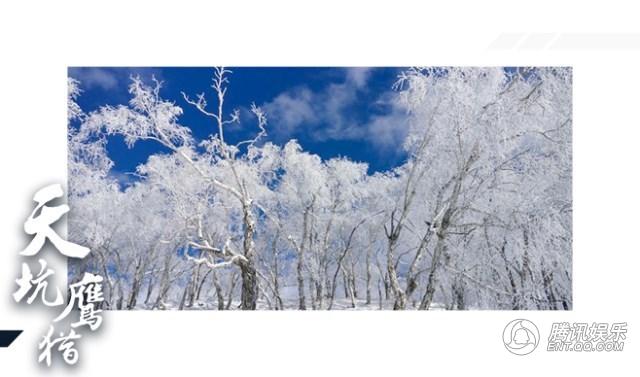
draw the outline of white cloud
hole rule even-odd
[[[120,88],[124,85],[128,85],[131,76],[139,75],[144,80],[150,80],[153,75],[159,80],[162,80],[162,74],[161,70],[153,68],[134,67],[130,68],[124,67],[116,67],[112,68],[104,67],[69,67],[69,76],[79,80],[81,84],[81,88],[88,89],[98,88],[105,91],[109,91]]]
[[[268,114],[270,127],[275,127],[269,132],[281,136],[287,136],[295,133],[299,126],[306,124],[310,125],[317,124],[319,120],[314,108],[314,95],[308,88],[299,88],[293,91],[282,93],[276,97],[270,102],[262,106],[264,111]]]
[[[104,90],[110,90],[117,87],[118,81],[117,75],[115,73],[104,68],[90,67],[82,68],[69,68],[69,74],[70,76],[80,81],[83,87],[89,89],[96,87],[98,87]]]
[[[356,87],[361,88],[365,86],[371,74],[372,68],[370,67],[351,67],[346,69],[347,71],[347,81],[353,83]]]
[[[394,109],[393,113],[386,115],[373,117],[364,127],[367,131],[366,136],[368,140],[385,151],[395,148],[401,147],[408,132],[408,119],[404,110],[400,109]]]
[[[359,122],[352,112],[357,104],[358,95],[367,89],[367,83],[371,76],[371,68],[347,68],[344,82],[330,84],[321,90],[315,92],[306,87],[301,87],[281,93],[272,100],[262,106],[269,120],[269,133],[277,139],[285,140],[303,135],[307,135],[318,141],[335,140],[366,140],[380,148],[382,153],[402,144],[408,129],[406,111],[395,99],[395,94],[391,90],[381,93],[372,105],[388,110],[381,114],[365,116],[365,122]]]

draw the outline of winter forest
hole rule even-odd
[[[227,98],[234,89],[234,69],[212,68],[203,94],[180,88],[181,98],[165,98],[166,86],[180,87],[180,82],[131,75],[127,77],[128,97],[119,104],[106,103],[88,110],[80,105],[86,82],[70,75],[68,82],[68,164],[69,240],[91,248],[90,257],[69,262],[69,282],[77,281],[86,270],[104,276],[104,309],[191,310],[571,310],[572,304],[572,70],[566,67],[429,67],[400,69],[388,89],[389,99],[407,122],[385,125],[402,129],[402,139],[393,146],[404,157],[390,169],[373,172],[367,162],[350,158],[347,151],[325,159],[295,139],[269,139],[284,125],[270,108],[250,101],[241,109],[228,106]],[[125,186],[114,172],[109,145],[118,136],[132,151],[141,143],[154,151],[131,172]],[[197,113],[207,135],[201,138],[183,118],[186,111]],[[322,112],[329,108],[312,104],[311,111]],[[341,98],[308,97],[311,102]],[[239,126],[247,137],[237,138]]]

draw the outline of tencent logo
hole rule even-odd
[[[540,338],[539,330],[536,325],[530,321],[525,319],[516,319],[507,324],[503,332],[503,341],[507,350],[516,355],[527,355],[537,348]]]

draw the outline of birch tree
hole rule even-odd
[[[135,76],[130,80],[130,103],[85,112],[78,104],[82,83],[69,79],[68,107],[69,137],[69,201],[74,209],[69,216],[70,239],[96,250],[90,258],[70,264],[70,279],[77,278],[84,271],[96,271],[105,276],[105,307],[113,309],[186,309],[203,307],[219,309],[327,309],[363,307],[385,309],[572,309],[571,68],[411,68],[401,73],[392,93],[409,118],[406,140],[399,147],[407,158],[390,171],[369,173],[367,164],[340,157],[326,159],[303,149],[296,139],[277,145],[265,139],[267,117],[256,104],[248,107],[255,118],[255,138],[232,141],[225,131],[238,125],[241,111],[225,109],[230,70],[215,68],[210,89],[213,96],[184,94],[179,105],[161,98],[161,83],[154,80],[150,86]],[[122,136],[129,147],[142,140],[154,142],[162,149],[129,173],[132,182],[124,187],[114,174],[106,147],[114,135]],[[198,141],[181,122],[182,106],[191,106],[211,123],[210,136]]]

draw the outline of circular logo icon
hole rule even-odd
[[[539,331],[536,325],[530,321],[525,319],[516,319],[507,324],[503,332],[503,341],[507,350],[516,355],[525,355],[530,353],[538,347],[540,336]]]

